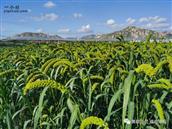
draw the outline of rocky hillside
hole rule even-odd
[[[151,33],[152,35],[156,37],[156,39],[160,39],[164,37],[164,39],[172,39],[172,32],[159,32],[151,30],[141,28],[133,26],[129,26],[129,27],[122,29],[122,30],[111,33],[99,35],[86,36],[83,38],[81,39],[87,39],[87,36],[90,40],[90,37],[95,40],[116,40],[116,37],[120,35],[123,35],[124,39],[127,40],[131,41],[132,40],[139,40],[137,41],[145,40],[147,35]]]
[[[18,34],[12,37],[7,38],[9,39],[16,40],[59,40],[63,39],[63,38],[57,35],[50,35],[43,33],[39,33],[27,32],[23,32],[25,33]]]

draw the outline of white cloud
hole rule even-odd
[[[106,25],[111,28],[113,29],[117,29],[121,27],[121,25],[116,23],[114,19],[109,19],[106,21]]]
[[[139,19],[139,22],[148,22],[149,21],[148,18],[144,17],[143,17]]]
[[[139,22],[143,24],[141,26],[148,29],[159,30],[164,30],[169,28],[170,26],[171,25],[167,22],[167,18],[162,17],[158,16],[152,16],[148,17],[143,17],[139,19]]]
[[[128,25],[129,24],[130,25],[136,22],[136,20],[132,18],[128,18],[126,21]]]
[[[82,14],[80,13],[74,13],[73,16],[75,18],[81,18],[82,16]]]
[[[59,33],[69,33],[70,31],[70,29],[68,28],[61,28],[63,29],[59,29],[58,32]]]
[[[34,20],[39,21],[47,20],[48,21],[54,21],[58,19],[59,17],[57,14],[53,13],[46,13],[48,14],[43,14],[40,16],[36,17],[32,17]]]
[[[43,29],[42,28],[39,28],[35,31],[39,33],[43,32]]]
[[[51,13],[43,15],[42,19],[43,17],[43,19],[53,21],[57,19],[58,17],[59,16],[54,13]]]
[[[52,8],[56,6],[56,4],[51,1],[49,1],[45,3],[44,6],[44,7],[48,8]]]
[[[154,17],[143,17],[139,19],[139,22],[151,22],[160,23],[167,22],[167,19],[162,17],[156,16],[152,16]]]
[[[112,19],[110,19],[106,21],[106,24],[111,26],[115,24],[115,21]]]
[[[149,23],[143,26],[147,27],[145,28],[152,29],[158,29],[169,28],[170,24],[166,23],[159,23],[155,24],[153,23]]]
[[[118,24],[120,23],[118,23],[113,19],[109,19],[103,24],[109,27],[114,30],[118,30],[134,24],[135,25],[139,27],[139,26],[145,28],[155,30],[159,30],[163,31],[166,30],[170,30],[170,23],[169,23],[167,18],[162,17],[158,16],[149,16],[151,17],[147,16],[149,17],[143,17],[136,19],[130,17],[126,19],[126,22],[122,23]]]
[[[92,32],[91,26],[88,24],[86,25],[81,26],[81,28],[77,31],[83,33],[87,33]]]
[[[159,23],[163,23],[167,21],[167,19],[165,18],[158,18],[155,22]]]

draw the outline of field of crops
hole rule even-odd
[[[33,44],[25,46],[0,48],[0,128],[3,129],[97,129],[168,129],[172,128],[172,43],[93,43],[72,43],[50,44]]]

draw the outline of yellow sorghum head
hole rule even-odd
[[[67,59],[62,59],[60,60],[55,63],[54,64],[53,66],[54,68],[60,65],[64,65],[70,67],[74,67],[73,63],[71,62]]]
[[[24,91],[24,95],[28,92],[26,91],[33,89],[41,87],[48,87],[60,90],[63,94],[64,93],[68,90],[66,88],[59,83],[55,82],[57,81],[51,80],[35,80],[37,81],[27,83],[27,84],[24,88],[23,93]]]
[[[162,60],[164,61],[159,62],[155,68],[154,68],[157,73],[158,71],[163,65],[167,63],[167,60]]]
[[[154,68],[149,64],[140,64],[142,65],[138,66],[139,67],[134,70],[138,73],[143,72],[147,75],[151,77],[152,76],[156,74],[156,72]]]
[[[92,86],[91,91],[93,92],[99,84],[100,83],[94,83]]]
[[[157,81],[160,82],[168,86],[168,87],[172,87],[172,85],[169,79],[166,79],[162,78]]]
[[[163,84],[150,84],[148,85],[147,86],[147,87],[152,88],[165,89],[169,89],[169,87],[167,85]]]
[[[153,88],[164,89],[168,89],[166,90],[171,89],[172,89],[172,82],[171,84],[170,80],[162,78],[156,81],[160,83],[152,84],[148,85],[149,88]]]
[[[160,120],[164,120],[165,118],[164,119],[164,114],[163,109],[159,101],[160,100],[153,99],[152,102],[155,106],[158,112],[158,113]]]
[[[94,80],[95,79],[103,81],[105,79],[101,76],[97,75],[93,75],[89,77]]]
[[[170,71],[172,74],[172,57],[171,56],[167,56],[167,60],[169,64],[168,65]]]
[[[86,129],[84,128],[88,125],[92,125],[91,124],[97,125],[101,127],[104,127],[104,129],[109,129],[108,124],[103,121],[102,119],[95,116],[91,116],[83,120],[80,126],[80,129]]]

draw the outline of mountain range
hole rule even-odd
[[[14,36],[6,38],[9,40],[62,40],[63,38],[57,35],[51,35],[43,33],[39,33],[27,32],[23,32],[25,33],[18,34]]]
[[[163,38],[167,40],[172,40],[172,32],[159,32],[142,28],[141,28],[134,26],[129,26],[121,30],[110,33],[105,34],[93,35],[95,34],[89,35],[87,35],[80,38],[79,40],[91,40],[108,41],[113,41],[118,40],[115,38],[119,35],[123,35],[124,39],[130,41],[132,40],[139,41],[145,40],[147,35],[149,35],[151,33],[157,39],[161,39]],[[56,35],[51,35],[43,33],[23,32],[25,33],[18,34],[14,36],[6,38],[8,39],[6,40],[78,40],[78,38],[74,38],[72,37],[68,38],[64,38],[60,36]]]
[[[81,38],[83,39],[87,39],[85,40],[92,39],[100,40],[105,40],[110,41],[117,40],[116,37],[120,35],[123,35],[124,39],[128,41],[134,40],[136,41],[140,41],[145,40],[148,35],[151,34],[152,34],[152,37],[156,37],[156,39],[161,39],[163,38],[168,40],[172,39],[172,32],[159,32],[151,30],[146,29],[133,26],[129,26],[119,31],[117,31],[110,33],[98,35],[88,35]]]

